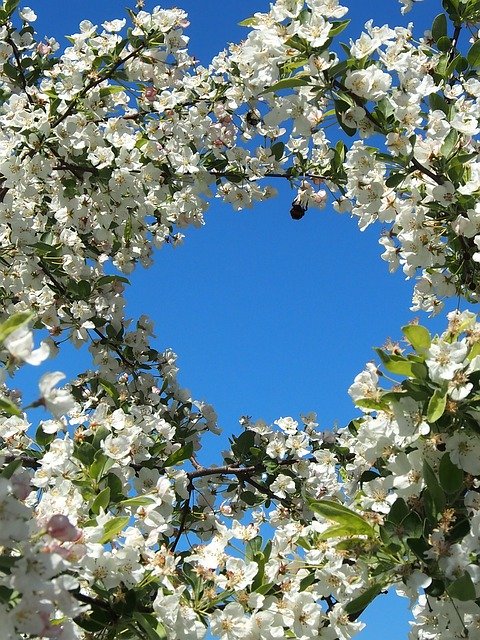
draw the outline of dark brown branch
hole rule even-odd
[[[78,173],[87,173],[98,174],[98,169],[94,167],[87,167],[75,165],[68,163],[63,163],[63,164],[53,167],[53,171],[69,171],[73,173],[78,177]]]
[[[455,25],[450,49],[449,58],[449,63],[453,60],[457,46],[462,27],[462,25]]]
[[[114,612],[109,604],[103,601],[89,596],[84,594],[79,591],[73,591],[72,594],[78,601],[88,605],[97,607],[102,609],[116,616],[115,612]]]
[[[113,606],[112,603],[89,596],[80,592],[80,590],[72,591],[71,594],[80,602],[84,604],[88,605],[92,607],[96,607],[108,612],[112,617],[112,622],[114,623],[118,621],[119,617],[118,609]],[[152,613],[153,609],[152,607],[138,606],[137,604],[136,610],[143,613]]]
[[[197,478],[215,475],[234,475],[238,476],[251,475],[257,475],[266,471],[266,467],[262,462],[257,464],[244,467],[238,466],[225,465],[220,467],[207,467],[186,473],[190,480]],[[294,464],[303,461],[300,459],[287,459],[278,461],[271,460],[279,466],[291,466]],[[308,462],[315,462],[315,459],[307,459]]]
[[[244,476],[251,476],[260,474],[266,471],[265,465],[262,463],[243,467],[239,466],[226,465],[217,467],[201,467],[195,470],[186,473],[191,484],[197,478],[219,475],[223,476],[227,475]],[[27,454],[21,454],[18,456],[11,454],[5,455],[5,461],[9,463],[20,458],[25,465],[32,468],[37,468],[39,460],[36,458]],[[284,460],[276,461],[277,466],[291,466],[303,460],[298,459],[288,459]],[[134,464],[129,465],[135,470],[143,469],[145,465]],[[161,466],[157,466],[153,467],[160,472],[165,472],[166,468]],[[307,458],[306,462],[315,462],[315,458]],[[262,491],[267,488],[262,486]],[[2,455],[0,450],[0,457]]]
[[[60,282],[56,278],[50,271],[48,267],[45,264],[44,260],[41,257],[39,260],[39,266],[43,272],[56,288],[59,294],[65,295],[67,290],[65,286]]]
[[[27,83],[23,69],[21,63],[20,53],[13,39],[12,39],[10,35],[6,38],[7,43],[12,47],[13,53],[18,71],[21,81],[22,88],[26,95],[29,102],[32,104],[32,97],[28,94],[27,89]]]
[[[307,173],[296,176],[285,173],[277,173],[273,172],[271,173],[267,173],[261,178],[280,178],[289,180],[294,179],[300,179],[305,178],[313,180],[326,180],[330,179],[326,176],[322,175],[311,174]],[[207,172],[213,176],[218,177],[223,177],[228,178],[232,176],[238,177],[240,175],[234,171],[227,171],[223,172],[217,171],[213,169]],[[250,178],[245,174],[243,177],[246,179]]]
[[[22,454],[16,455],[12,454],[4,455],[0,452],[0,458],[4,456],[4,461],[7,465],[20,459],[23,466],[29,468],[34,469],[38,469],[39,465],[39,459],[32,456]]]
[[[258,490],[258,491],[272,500],[279,503],[288,508],[290,508],[293,506],[290,500],[286,498],[282,498],[278,496],[268,487],[256,481],[251,478],[247,478],[246,482]]]
[[[126,358],[118,347],[111,342],[110,339],[97,328],[95,327],[93,330],[100,338],[102,342],[108,345],[111,349],[113,351],[117,354],[125,366],[133,371],[135,369],[135,365]]]
[[[0,187],[0,202],[3,203],[5,197],[8,192],[8,188],[4,187]]]
[[[411,160],[412,165],[419,171],[429,177],[438,184],[441,185],[445,183],[443,177],[439,176],[431,171],[426,167],[419,162],[415,157],[412,157]]]

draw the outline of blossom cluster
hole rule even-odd
[[[402,328],[411,353],[396,345],[376,350],[386,372],[405,378],[381,389],[381,369],[371,363],[355,380],[349,392],[364,414],[337,432],[319,432],[315,414],[303,415],[300,422],[285,416],[272,425],[242,417],[243,433],[234,437],[221,466],[204,467],[197,463],[191,447],[167,447],[175,438],[175,426],[164,418],[151,419],[101,401],[80,428],[72,388],[56,389],[57,373],[42,376],[40,399],[55,418],[42,422],[33,440],[29,435],[27,417],[5,393],[4,416],[0,427],[5,465],[0,478],[3,610],[7,638],[19,633],[34,637],[84,638],[105,628],[113,637],[126,627],[134,635],[146,626],[162,638],[205,638],[208,625],[213,634],[226,640],[284,637],[289,629],[299,638],[351,639],[364,625],[356,618],[374,597],[390,587],[411,600],[414,617],[411,638],[441,637],[447,630],[458,634],[480,625],[480,607],[475,603],[480,587],[480,526],[478,417],[480,390],[480,325],[472,312],[453,312],[444,334],[432,338],[426,328],[413,324]],[[12,321],[3,332],[13,335],[19,330]],[[180,535],[188,531],[191,543],[185,547]],[[63,431],[51,428],[62,421]]]
[[[320,432],[315,414],[279,418],[272,426],[245,416],[220,465],[202,466],[201,434],[218,431],[215,410],[178,385],[175,353],[153,348],[153,323],[145,316],[130,321],[125,314],[126,277],[138,263],[148,268],[158,247],[181,244],[185,227],[202,225],[209,198],[220,197],[238,210],[274,195],[273,179],[286,179],[297,189],[291,217],[301,218],[309,206],[323,207],[331,196],[338,212],[351,211],[363,229],[377,220],[388,227],[380,241],[391,269],[401,266],[408,278],[416,277],[414,308],[436,313],[443,297],[458,294],[476,302],[480,285],[476,265],[480,260],[478,129],[480,45],[459,43],[462,29],[480,22],[478,3],[446,0],[430,31],[415,43],[412,28],[365,26],[365,32],[340,50],[336,40],[348,23],[339,0],[279,0],[244,22],[250,30],[244,41],[221,52],[204,68],[188,53],[187,14],[180,9],[136,9],[126,18],[94,25],[85,19],[63,53],[54,39],[36,40],[34,11],[7,0],[0,7],[0,356],[0,546],[0,615],[3,638],[202,640],[209,632],[222,640],[270,640],[283,637],[349,640],[365,626],[358,618],[371,601],[391,587],[410,599],[413,616],[411,639],[464,637],[480,627],[480,503],[479,494],[480,326],[471,312],[449,314],[446,332],[433,338],[424,326],[403,327],[408,353],[397,344],[377,351],[381,366],[371,363],[355,380],[349,392],[363,414],[343,430]],[[38,398],[28,406],[6,380],[22,366],[47,365],[67,339],[76,347],[88,346],[92,367],[61,387],[65,374],[52,370],[40,376]],[[334,145],[327,139],[326,127],[334,121],[343,132]],[[390,389],[381,388],[385,371],[396,376]]]

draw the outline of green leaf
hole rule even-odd
[[[20,312],[13,315],[0,325],[0,344],[3,344],[4,340],[12,333],[22,326],[29,322],[33,318],[35,314],[31,312]]]
[[[467,359],[471,361],[475,356],[480,355],[480,342],[477,342],[473,344],[467,357]]]
[[[386,517],[387,521],[397,524],[401,523],[404,519],[410,512],[409,508],[403,499],[404,498],[398,498],[393,504],[387,516]]]
[[[247,27],[254,26],[258,23],[258,19],[254,16],[247,18],[238,23],[239,26],[243,26]]]
[[[266,93],[273,92],[285,89],[309,85],[311,82],[311,76],[294,76],[296,77],[285,78],[279,81],[273,85],[262,92],[262,93]]]
[[[112,619],[111,611],[105,611],[98,606],[92,605],[88,615],[84,614],[75,618],[74,622],[83,629],[95,635],[93,637],[103,637],[105,629],[111,627]],[[106,640],[111,640],[111,636],[107,636]],[[102,635],[97,635],[97,632],[102,632]],[[115,629],[113,631],[115,634]]]
[[[319,540],[327,540],[336,537],[341,538],[350,537],[353,535],[358,535],[362,533],[357,530],[353,530],[350,525],[333,525],[318,535]]]
[[[438,39],[437,43],[437,47],[440,51],[444,52],[448,52],[450,49],[452,45],[452,40],[447,36],[443,36]]]
[[[130,520],[130,516],[121,516],[113,518],[106,523],[104,527],[104,532],[100,542],[104,544],[108,542],[114,538],[117,534],[121,532]]]
[[[162,466],[167,467],[173,466],[185,460],[190,458],[193,454],[193,442],[191,442],[186,444],[186,445],[170,455],[166,460]]]
[[[276,160],[279,161],[282,159],[285,147],[284,143],[280,141],[272,145],[270,149]]]
[[[123,237],[126,245],[129,246],[132,236],[132,220],[131,216],[126,220]]]
[[[102,286],[115,282],[119,282],[123,283],[130,284],[130,281],[126,278],[122,276],[110,275],[106,276],[103,276],[98,279],[96,283],[96,287]]]
[[[84,300],[88,300],[89,297],[92,291],[92,287],[89,281],[85,280],[81,280],[75,283],[71,283],[75,285],[75,292],[79,299]]]
[[[372,526],[360,515],[337,502],[326,500],[307,500],[307,504],[311,510],[327,519],[336,522],[349,530],[350,535],[365,535],[371,537],[375,537],[376,533]]]
[[[259,586],[255,589],[255,592],[260,594],[262,595],[266,595],[271,590],[276,588],[276,587],[275,583],[266,583]]]
[[[402,520],[401,525],[405,535],[412,539],[420,537],[423,533],[423,522],[419,515],[416,512],[412,511]]]
[[[429,586],[425,588],[425,593],[432,596],[437,598],[441,596],[445,591],[445,585],[443,580],[437,579],[433,579]]]
[[[448,493],[455,493],[463,487],[464,481],[464,471],[453,464],[448,453],[445,453],[440,461],[439,470],[439,478],[440,484],[444,491]]]
[[[263,545],[263,540],[261,536],[257,536],[247,542],[245,550],[245,556],[247,560],[254,560],[255,555],[262,551],[261,550]]]
[[[405,179],[405,173],[401,172],[395,172],[390,174],[385,183],[387,187],[394,189],[395,188],[399,186]]]
[[[374,349],[379,356],[386,369],[392,373],[409,377],[419,377],[419,373],[421,373],[420,367],[421,363],[410,360],[402,356],[390,355],[387,354],[379,348]]]
[[[122,482],[118,476],[112,472],[106,476],[106,481],[111,491],[111,502],[118,502],[124,499]]]
[[[312,549],[312,545],[310,543],[307,539],[303,537],[299,537],[297,540],[297,544],[302,548],[306,550],[310,550]]]
[[[452,128],[447,135],[441,147],[440,153],[447,158],[449,158],[455,148],[457,144],[458,138],[458,132]]]
[[[246,430],[238,436],[234,436],[232,440],[232,450],[237,457],[244,458],[249,454],[251,448],[255,446],[255,433],[249,430]]]
[[[446,391],[436,389],[428,404],[427,416],[427,420],[429,423],[433,423],[437,421],[444,413],[446,406]]]
[[[410,324],[402,327],[402,331],[408,341],[417,352],[417,353],[425,351],[429,349],[431,344],[431,337],[429,331],[424,327],[420,325]]]
[[[474,601],[476,597],[475,587],[473,583],[469,573],[465,572],[461,577],[456,580],[447,587],[447,592],[451,597],[461,601]]]
[[[11,401],[9,399],[0,397],[0,413],[3,413],[9,416],[17,416],[21,417],[22,413],[18,407]]]
[[[430,550],[430,547],[426,541],[422,538],[408,538],[406,542],[408,546],[415,554],[419,558],[422,563],[425,562],[425,553]]]
[[[480,40],[477,40],[470,48],[468,52],[466,57],[468,62],[471,66],[476,68],[480,66]]]
[[[49,434],[44,432],[41,426],[39,426],[36,431],[35,436],[35,440],[37,444],[41,447],[45,447],[51,443],[56,437],[56,433]]]
[[[442,5],[448,15],[450,19],[456,26],[460,26],[461,22],[462,22],[462,18],[459,12],[459,4],[460,0],[442,0]]]
[[[101,378],[99,378],[98,381],[99,384],[106,392],[115,402],[118,401],[119,395],[118,391],[115,385],[111,382]]]
[[[372,398],[360,398],[355,400],[355,405],[360,408],[364,408],[374,410],[384,410],[388,409],[388,403],[380,400],[376,400]]]
[[[2,469],[0,473],[0,477],[8,479],[10,479],[16,470],[18,468],[21,466],[22,462],[21,458],[17,458],[19,459],[14,460],[8,464]]]
[[[351,128],[345,124],[343,118],[343,114],[352,106],[347,102],[343,100],[334,100],[335,114],[339,125],[345,132],[345,133],[351,137],[356,134],[356,129]]]
[[[336,550],[343,551],[347,551],[351,552],[358,553],[358,549],[363,548],[366,542],[364,538],[357,537],[353,537],[346,538],[335,544],[334,547]]]
[[[253,506],[261,503],[264,501],[264,497],[258,495],[251,491],[244,491],[240,493],[240,499],[247,504],[251,506]]]
[[[93,514],[98,515],[103,507],[105,511],[110,503],[110,496],[111,492],[109,487],[104,488],[96,497],[91,505],[90,509]]]
[[[99,449],[95,452],[94,460],[90,466],[89,471],[89,476],[98,482],[112,466],[116,462],[112,459],[105,455],[101,449]]]
[[[429,103],[432,110],[440,110],[444,112],[448,116],[450,112],[450,105],[446,101],[444,97],[437,94],[430,94],[429,99]]]
[[[131,507],[144,506],[149,505],[154,503],[155,501],[154,499],[147,496],[138,496],[122,500],[119,504],[119,506],[124,507]]]
[[[362,611],[378,596],[382,589],[382,584],[376,583],[369,587],[366,591],[356,598],[345,605],[345,613],[351,615]]]
[[[11,16],[18,6],[20,2],[20,0],[6,0],[3,6],[4,9],[8,16]]]
[[[316,581],[315,571],[312,571],[300,581],[299,588],[300,592],[304,591]]]
[[[126,90],[125,89],[122,85],[110,85],[106,87],[102,87],[100,90],[100,97],[103,98],[109,95],[122,92]]]
[[[92,443],[93,448],[98,452],[101,447],[101,442],[105,440],[105,439],[112,431],[103,425],[96,428],[94,437]]]
[[[73,456],[82,462],[85,466],[89,467],[94,461],[96,452],[94,448],[91,444],[87,442],[83,442],[74,448]]]
[[[447,19],[445,14],[441,13],[435,17],[434,21],[433,21],[431,30],[434,41],[436,42],[443,36],[447,35]]]
[[[444,492],[439,482],[435,473],[426,460],[423,461],[423,477],[428,489],[430,495],[433,501],[436,513],[437,514],[441,513],[445,508],[446,500]]]
[[[456,70],[460,72],[460,73],[465,71],[468,67],[468,63],[467,59],[463,56],[459,55],[455,57],[457,61],[456,64]]]
[[[348,62],[344,60],[342,60],[342,61],[331,67],[326,70],[325,71],[329,78],[332,78],[338,75],[342,75],[346,70],[348,67]],[[328,115],[332,115],[332,113],[324,113],[325,117]]]
[[[449,542],[453,543],[461,541],[465,536],[469,534],[470,530],[470,523],[467,517],[465,517],[456,520],[454,525],[451,529],[449,533]]]
[[[329,38],[333,37],[340,34],[348,26],[351,21],[350,19],[346,19],[348,20],[338,21],[333,21],[332,23],[332,27],[329,32],[328,34]]]

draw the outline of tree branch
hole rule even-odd
[[[115,71],[121,66],[133,58],[144,49],[145,49],[146,45],[141,46],[136,48],[123,58],[121,58],[115,63],[104,73],[94,80],[93,80],[73,98],[68,107],[63,113],[54,120],[51,126],[55,128],[71,114],[79,100],[87,95],[88,92],[106,80],[110,79]]]
[[[364,103],[363,99],[362,99],[354,93],[349,90],[345,85],[336,79],[334,79],[333,83],[350,97],[355,103],[355,104],[363,109],[368,120],[375,126],[376,130],[384,135],[387,135],[387,133],[374,116],[367,108]],[[439,176],[421,164],[416,158],[412,157],[411,162],[416,169],[429,177],[439,185],[444,184],[445,181],[443,177]]]
[[[21,62],[20,53],[14,41],[10,35],[6,38],[6,42],[12,47],[13,53],[18,71],[21,82],[22,88],[30,104],[32,104],[32,97],[28,94],[27,87],[28,87],[24,72],[22,66]]]

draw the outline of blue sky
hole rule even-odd
[[[155,321],[158,348],[172,347],[179,355],[182,384],[191,389],[193,397],[213,403],[226,434],[237,432],[239,415],[246,414],[271,421],[281,416],[317,411],[321,429],[346,424],[356,413],[346,390],[366,362],[374,357],[372,346],[400,337],[400,327],[414,317],[409,310],[412,282],[404,282],[402,274],[389,275],[378,244],[380,225],[360,234],[355,221],[328,208],[323,211],[310,210],[299,223],[288,216],[293,195],[287,185],[277,185],[281,191],[275,200],[238,213],[216,201],[207,213],[205,229],[188,231],[184,245],[174,251],[168,247],[157,254],[155,267],[131,276],[133,287],[127,294],[131,316],[148,313]],[[180,0],[161,4],[165,7],[179,5],[190,13],[190,51],[204,63],[229,42],[240,40],[247,32],[236,24],[256,11],[268,10],[267,0]],[[82,18],[97,22],[122,16],[128,0],[90,1],[30,0],[29,5],[38,13],[37,32],[58,37],[73,32]],[[440,2],[423,2],[409,16],[401,17],[397,0],[375,3],[350,1],[352,24],[345,38],[358,35],[364,22],[373,17],[376,24],[404,24],[411,20],[422,25],[418,37],[440,10]],[[405,640],[408,632],[403,601],[381,596],[365,617],[372,625],[358,636],[362,640],[374,640],[388,636],[389,640]],[[219,462],[219,451],[225,447],[225,438],[207,440],[203,461]],[[420,316],[421,322],[434,330],[444,325]]]

